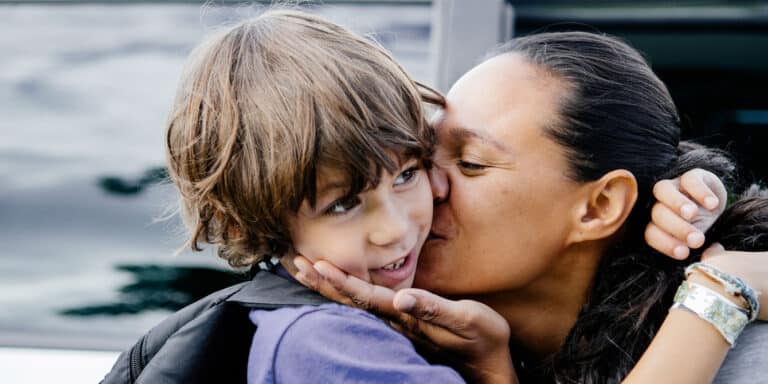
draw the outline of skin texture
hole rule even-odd
[[[405,162],[396,175],[384,174],[376,187],[349,198],[344,197],[346,186],[343,175],[333,169],[321,168],[318,178],[318,194],[314,208],[306,200],[295,216],[289,219],[289,227],[295,251],[314,261],[326,260],[338,266],[354,276],[395,290],[412,286],[419,253],[429,232],[432,216],[432,196],[426,172],[416,158]],[[380,269],[405,258],[405,264],[395,273]]]

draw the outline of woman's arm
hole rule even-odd
[[[688,383],[711,382],[717,373],[729,349],[729,345],[713,326],[687,311],[676,310],[669,313],[650,346],[625,381],[629,383],[662,382]],[[768,263],[765,263],[768,252],[733,252],[725,251],[717,244],[706,250],[701,259],[711,265],[734,276],[738,276],[758,293],[768,291]],[[725,297],[733,297],[726,292],[721,285],[699,274],[693,273],[688,279],[716,291]],[[764,321],[768,320],[768,295],[758,295],[761,309],[757,320]],[[740,301],[734,299],[733,302],[740,306]]]
[[[302,282],[335,300],[382,313],[400,323],[402,329],[409,337],[428,341],[451,352],[461,354],[472,363],[470,368],[492,374],[496,369],[503,373],[512,368],[502,363],[510,356],[507,347],[509,330],[497,321],[501,316],[483,304],[469,300],[452,301],[419,289],[405,289],[396,293],[386,288],[370,284],[342,272],[326,262],[317,262],[314,268],[306,259],[300,258],[297,263],[302,271],[297,276]],[[660,382],[693,383],[711,382],[717,373],[730,347],[713,326],[692,314],[679,310],[670,311],[653,341],[641,359],[625,380],[626,383],[656,383]],[[758,292],[765,292],[768,288],[768,266],[764,261],[768,253],[730,252],[714,248],[707,251],[705,259],[722,270],[740,277]],[[690,279],[727,295],[722,288],[695,273]],[[760,301],[763,308],[768,307],[768,296],[763,294]],[[768,320],[768,311],[762,309],[758,320]],[[493,359],[497,353],[501,358]]]
[[[422,290],[408,289],[416,292],[412,295],[400,295],[388,288],[368,283],[342,272],[329,263],[321,261],[313,265],[305,258],[295,255],[287,268],[297,280],[335,301],[367,310],[390,320],[390,324],[422,348],[451,358],[454,367],[474,383],[503,384],[518,383],[508,346],[510,331],[506,320],[489,307],[481,303],[468,300],[454,301],[445,299]]]

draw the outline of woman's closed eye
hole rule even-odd
[[[329,215],[342,215],[347,213],[356,207],[361,203],[361,199],[357,196],[352,196],[350,197],[344,197],[340,199],[335,201],[324,210],[324,214]]]
[[[457,165],[460,168],[465,171],[474,172],[481,171],[489,167],[487,167],[487,166],[480,164],[467,161],[463,160],[458,160]]]

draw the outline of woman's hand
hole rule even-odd
[[[714,222],[724,210],[727,197],[727,192],[721,180],[711,172],[700,169],[695,169],[684,173],[681,177],[671,180],[662,180],[656,183],[652,191],[657,202],[652,209],[652,220],[646,228],[645,237],[648,244],[655,249],[668,256],[677,259],[685,259],[689,254],[689,250],[701,247],[705,242],[704,233]]]
[[[449,300],[420,289],[405,289],[395,292],[388,288],[371,284],[344,273],[328,262],[320,261],[313,265],[304,257],[297,256],[292,259],[297,271],[295,276],[301,283],[335,301],[374,312],[392,321],[393,326],[420,346],[444,356],[450,357],[460,370],[473,381],[487,383],[504,383],[517,382],[508,346],[510,331],[507,321],[487,305],[471,300]]]
[[[751,252],[729,251],[724,250],[720,244],[712,244],[702,255],[702,261],[703,261],[727,273],[740,278],[749,286],[758,293],[758,300],[760,304],[760,309],[757,320],[768,321],[768,252]]]

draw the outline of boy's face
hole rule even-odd
[[[339,172],[331,169],[321,168],[318,177],[317,200],[314,208],[305,200],[298,213],[289,220],[289,228],[295,251],[313,261],[327,260],[346,272],[364,280],[396,290],[410,287],[413,281],[419,254],[431,227],[432,213],[432,196],[427,174],[418,160],[412,159],[403,163],[402,167],[393,175],[384,173],[378,186],[350,198],[343,198],[347,185]]]

